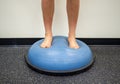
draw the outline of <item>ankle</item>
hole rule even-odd
[[[75,38],[75,34],[71,33],[73,34],[69,33],[68,36],[68,38]]]
[[[75,39],[75,36],[68,36],[69,41],[70,40]]]
[[[52,33],[45,33],[45,36],[48,37],[52,37]]]

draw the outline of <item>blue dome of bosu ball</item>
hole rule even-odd
[[[79,40],[76,40],[78,44],[80,47],[79,49],[75,49],[69,48],[69,46],[68,42],[67,37],[61,36],[55,36],[53,37],[52,46],[49,48],[41,48],[40,45],[43,41],[44,39],[38,41],[33,44],[30,48],[27,56],[26,57],[26,62],[31,66],[38,70],[47,72],[58,73],[62,73],[73,72],[84,69],[91,65],[93,63],[94,59],[93,55],[92,54],[91,49],[83,42]]]

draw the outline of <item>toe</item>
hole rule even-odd
[[[75,49],[81,48],[77,45],[71,45],[68,47]]]
[[[40,46],[40,47],[45,48],[45,44],[43,42]]]

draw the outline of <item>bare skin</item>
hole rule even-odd
[[[69,29],[69,33],[68,37],[69,47],[72,48],[78,49],[79,47],[79,46],[76,41],[75,36],[75,34],[77,22],[79,9],[79,0],[67,0],[67,11],[68,17]]]
[[[76,27],[77,23],[79,8],[79,0],[67,0],[67,10],[68,18],[69,30],[68,37],[69,47],[71,48],[78,49],[79,47],[79,46],[76,41],[75,36]],[[43,48],[47,48],[51,47],[52,39],[52,24],[54,12],[54,0],[42,0],[42,7],[43,15],[45,30],[45,39],[41,45],[39,46]]]
[[[54,0],[42,0],[42,7],[43,15],[45,30],[45,39],[41,45],[39,45],[43,48],[47,48],[51,47],[52,39],[52,24],[54,12]]]

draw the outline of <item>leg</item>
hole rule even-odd
[[[77,22],[79,10],[79,0],[67,0],[67,11],[68,17],[69,29],[69,33],[68,40],[70,49],[71,48],[75,48],[76,49],[80,47],[78,45],[75,38],[75,34]]]
[[[52,40],[52,23],[54,11],[54,0],[42,0],[42,9],[44,22],[45,30],[45,39],[41,45],[39,45],[43,48],[49,48],[51,46]]]

